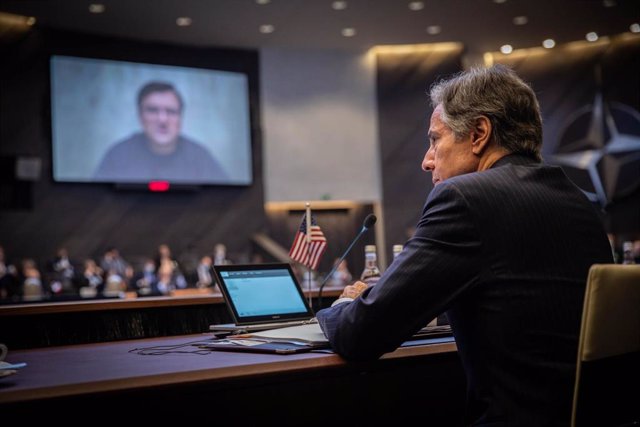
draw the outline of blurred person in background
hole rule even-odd
[[[0,300],[10,300],[19,299],[20,293],[20,282],[18,276],[18,271],[15,266],[7,261],[6,258],[4,248],[0,245]]]

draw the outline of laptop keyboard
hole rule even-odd
[[[284,322],[269,323],[250,325],[245,326],[255,331],[258,330],[264,330],[277,328],[281,328],[291,326],[296,326],[308,324],[318,323],[315,317],[308,320]],[[243,326],[239,326],[238,329],[243,329]]]
[[[240,326],[231,324],[219,325],[214,325],[210,326],[210,330],[217,334],[220,333],[228,334],[232,333],[236,334],[238,333],[255,332],[272,329],[318,323],[316,317],[306,320],[290,321],[286,322],[264,323]]]

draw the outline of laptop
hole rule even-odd
[[[313,311],[303,293],[290,264],[286,263],[266,264],[218,265],[213,266],[214,275],[230,313],[234,323],[210,325],[209,329],[215,333],[243,333],[308,324],[316,322]]]

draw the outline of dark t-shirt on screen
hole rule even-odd
[[[167,155],[156,154],[149,149],[146,137],[143,133],[137,133],[118,143],[108,150],[96,170],[93,178],[97,181],[120,182],[146,182],[154,180],[165,180],[176,183],[223,183],[228,177],[224,170],[217,160],[201,145],[182,136],[179,137],[176,151]]]

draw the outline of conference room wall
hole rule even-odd
[[[265,197],[267,202],[318,200],[346,200],[369,203],[381,199],[379,150],[376,105],[375,56],[369,52],[345,51],[278,49],[262,49],[260,53],[263,138],[265,147],[264,168]]]
[[[422,159],[428,147],[427,132],[432,111],[428,94],[429,86],[439,79],[462,70],[462,46],[458,44],[424,46],[408,51],[382,50],[376,54],[377,72],[377,102],[382,169],[383,207],[385,222],[385,235],[387,259],[392,260],[391,248],[393,244],[404,244],[408,238],[412,236],[413,230],[419,219],[426,198],[432,188],[431,175],[421,170]]]
[[[457,44],[441,44],[407,49],[372,49],[367,52],[347,51],[309,51],[277,49],[261,49],[261,80],[265,159],[265,196],[268,202],[281,202],[326,199],[354,201],[364,207],[375,201],[381,201],[385,238],[375,240],[386,242],[385,247],[378,248],[383,268],[391,259],[391,244],[404,244],[418,219],[424,199],[432,187],[429,175],[420,170],[420,164],[426,148],[426,133],[431,112],[427,92],[430,85],[439,77],[461,70],[462,45]],[[326,222],[341,232],[330,240],[326,255],[330,260],[341,255],[358,229],[357,215],[335,216],[323,212],[318,221],[327,234]],[[267,211],[273,237],[286,247],[292,237],[283,235],[280,218]],[[359,274],[362,263],[362,247],[356,247],[348,258],[353,273]]]
[[[493,55],[493,61],[511,66],[527,81],[531,83],[538,96],[543,117],[544,142],[543,155],[546,162],[561,165],[570,178],[581,188],[590,193],[595,193],[594,179],[601,180],[606,198],[594,203],[601,211],[608,231],[629,238],[640,238],[640,77],[640,36],[627,34],[605,39],[595,43],[579,42],[558,46],[553,51],[541,48],[522,51],[508,56],[497,54]],[[587,165],[591,158],[597,159],[597,177],[589,175]]]

